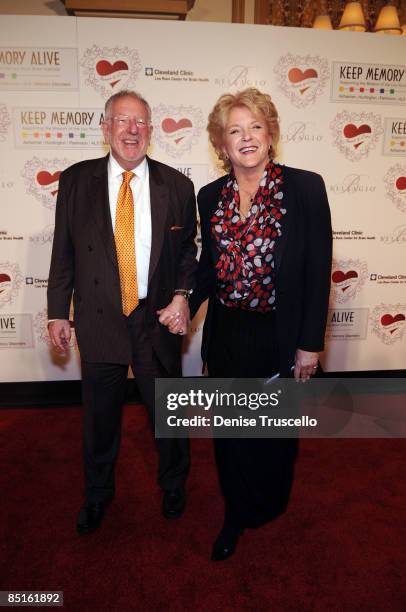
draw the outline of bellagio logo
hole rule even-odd
[[[104,97],[108,97],[112,94],[122,89],[131,88],[134,84],[138,77],[141,67],[138,51],[127,47],[121,48],[117,47],[111,48],[105,47],[101,48],[94,44],[91,48],[86,50],[80,63],[85,77],[85,83],[97,91]]]
[[[361,289],[368,277],[368,270],[366,261],[351,260],[338,260],[333,262],[331,282],[331,295],[335,303],[345,303],[354,298]]]
[[[314,103],[317,97],[322,94],[329,77],[329,68],[327,60],[318,56],[295,56],[288,54],[281,57],[274,69],[277,76],[280,88],[283,92],[297,108],[303,108],[312,103]]]
[[[230,90],[231,88],[244,89],[250,87],[255,87],[262,89],[266,87],[267,82],[257,70],[256,68],[249,66],[240,64],[234,66],[220,76],[214,78],[214,84],[224,89]]]
[[[390,345],[402,340],[406,329],[406,304],[398,304],[394,305],[388,304],[381,304],[375,307],[370,316],[370,318],[372,325],[372,331],[385,344]]]
[[[6,106],[4,104],[0,104],[0,142],[4,141],[6,138],[9,126],[11,122],[11,119]]]
[[[154,127],[154,139],[166,152],[170,156],[176,158],[191,151],[192,147],[198,142],[201,132],[204,126],[203,114],[201,109],[193,106],[167,106],[161,105],[153,109]]]
[[[406,212],[406,164],[397,164],[389,169],[384,178],[385,185],[388,198],[393,201],[399,210]]]
[[[25,181],[27,192],[41,202],[43,206],[52,210],[55,208],[56,200],[59,187],[59,178],[62,171],[63,170],[74,163],[72,160],[55,158],[53,159],[40,159],[35,157],[26,162],[21,174]]]
[[[50,224],[40,231],[31,235],[30,235],[29,239],[31,243],[37,246],[52,245],[54,233],[54,225]]]
[[[380,137],[383,133],[382,120],[380,116],[373,113],[358,113],[343,111],[334,118],[330,125],[334,139],[334,144],[345,157],[352,161],[358,161],[364,157],[367,157],[371,149],[375,147]]]
[[[0,307],[13,302],[19,291],[24,281],[23,276],[18,265],[8,262],[0,263]]]

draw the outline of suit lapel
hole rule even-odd
[[[280,221],[281,225],[281,234],[276,241],[274,259],[275,268],[275,273],[278,273],[286,245],[291,225],[294,212],[292,210],[294,206],[291,187],[292,187],[291,179],[288,179],[288,171],[286,167],[282,167],[283,177],[283,183],[282,190],[283,194],[282,207],[286,209],[286,214],[282,216]]]
[[[169,189],[162,177],[157,164],[152,160],[147,158],[149,169],[150,199],[151,209],[151,217],[152,237],[148,279],[148,283],[150,283],[156,268],[161,253],[165,235],[165,230],[166,222],[169,206]]]
[[[117,261],[115,243],[109,202],[108,187],[107,164],[109,155],[101,159],[89,181],[89,201],[91,206],[93,218],[100,233],[108,255],[114,266],[117,266]]]
[[[206,234],[209,238],[210,251],[214,265],[216,265],[220,254],[215,240],[212,234],[211,219],[218,207],[219,202],[222,189],[225,183],[228,178],[226,174],[213,191],[212,189],[207,196],[207,205],[205,217],[204,219],[201,219],[201,223],[205,223],[205,228]]]

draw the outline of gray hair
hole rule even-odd
[[[108,98],[105,104],[105,119],[107,119],[110,113],[112,105],[115,101],[124,97],[131,97],[137,100],[142,103],[145,107],[147,111],[149,121],[151,121],[151,109],[149,104],[143,96],[136,92],[132,90],[121,90]]]

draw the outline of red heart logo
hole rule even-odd
[[[1,273],[0,276],[0,283],[6,282],[10,282],[11,281],[11,277],[7,274],[5,273]],[[4,290],[5,289],[0,289],[0,293],[2,293]]]
[[[38,183],[42,186],[46,186],[58,181],[59,177],[60,177],[61,171],[57,171],[52,174],[50,172],[46,171],[41,171],[37,174],[36,178]]]
[[[371,133],[372,131],[370,126],[366,124],[363,124],[357,128],[354,124],[347,124],[344,128],[343,132],[345,137],[348,138],[352,138],[359,135]]]
[[[352,278],[358,278],[358,274],[355,270],[351,270],[345,273],[344,272],[340,270],[336,270],[332,275],[332,281],[335,283],[340,283],[344,281],[348,280]]]
[[[100,60],[96,65],[96,72],[101,76],[106,76],[111,74],[114,72],[122,70],[128,70],[128,66],[126,62],[119,60],[112,64],[107,60]]]
[[[396,185],[397,189],[401,191],[406,189],[406,176],[400,176],[396,181]]]
[[[164,132],[168,133],[172,133],[183,128],[192,127],[192,123],[189,119],[185,118],[180,119],[179,121],[175,121],[175,120],[171,118],[167,118],[162,121],[161,125]]]
[[[295,67],[290,70],[288,74],[288,79],[293,83],[298,83],[306,79],[311,78],[317,78],[318,74],[316,70],[311,68],[306,69],[303,73],[299,68]]]
[[[400,313],[399,313],[394,316],[390,314],[386,314],[381,317],[381,324],[384,326],[388,326],[394,323],[396,323],[401,321],[405,321],[406,318],[404,314]]]

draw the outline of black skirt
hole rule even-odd
[[[292,485],[298,444],[296,438],[283,439],[271,438],[215,438],[214,443],[216,461],[221,489],[225,502],[225,520],[239,527],[258,527],[274,519],[286,510]],[[213,319],[207,362],[209,376],[220,378],[267,378],[279,371],[279,363],[275,324],[275,312],[263,313],[226,307],[217,301],[214,306]]]

